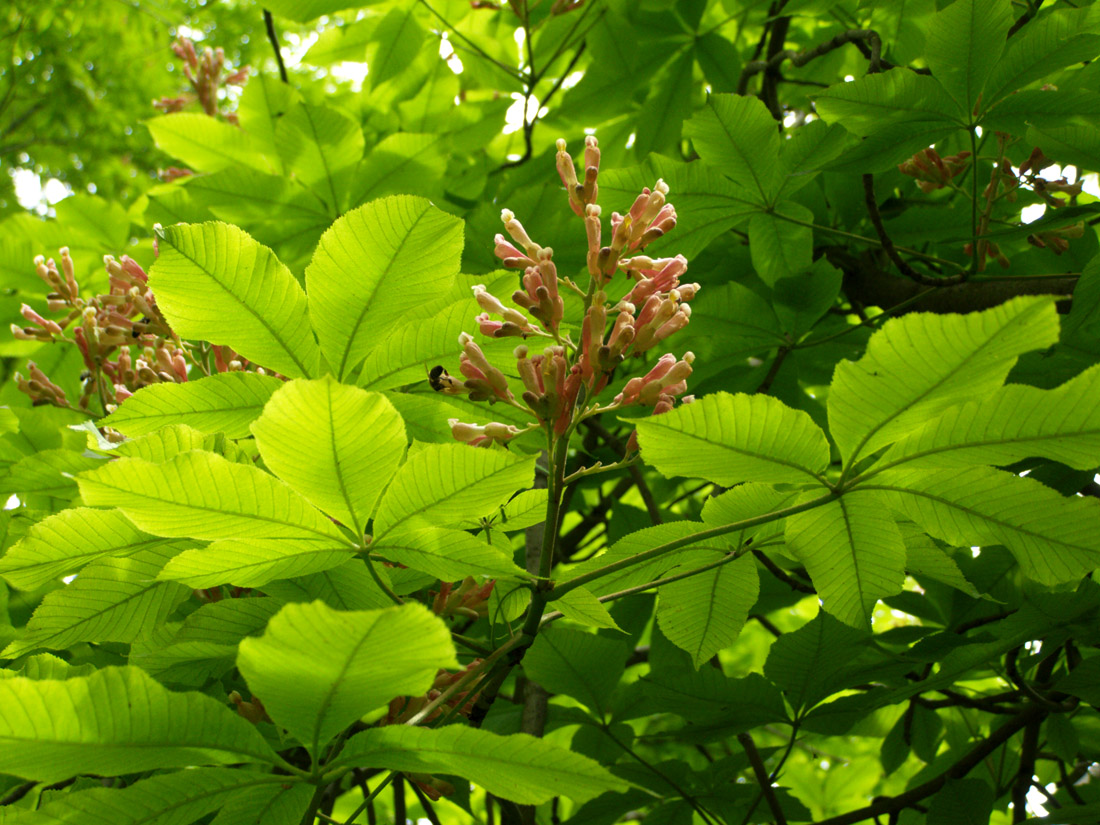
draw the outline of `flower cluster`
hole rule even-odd
[[[79,348],[84,364],[82,393],[75,403],[32,362],[28,363],[28,376],[15,374],[16,385],[36,403],[87,409],[93,396],[97,396],[105,413],[142,387],[157,383],[186,383],[195,364],[204,373],[244,370],[248,364],[227,347],[205,346],[197,348],[175,336],[159,309],[143,268],[128,256],[104,258],[109,287],[108,292],[87,297],[82,295],[68,248],[60,249],[60,262],[39,256],[34,261],[38,276],[48,285],[46,312],[60,314],[55,321],[24,303],[21,313],[28,325],[11,324],[12,333],[18,341],[67,342]]]
[[[489,580],[480,585],[473,577],[467,577],[456,586],[449,582],[441,582],[439,593],[430,591],[428,596],[432,596],[432,610],[436,615],[444,617],[462,616],[473,620],[488,615],[488,601],[495,585],[495,580]]]
[[[166,113],[174,113],[182,110],[192,103],[197,102],[205,113],[212,117],[223,115],[230,123],[236,123],[236,114],[219,112],[219,92],[223,86],[234,85],[240,86],[247,82],[250,69],[246,66],[231,72],[225,70],[225,57],[223,49],[205,48],[200,54],[196,50],[192,41],[184,37],[179,37],[172,47],[173,52],[183,61],[183,71],[189,83],[191,90],[175,97],[165,97],[153,102],[154,107]]]
[[[536,243],[510,209],[501,211],[504,232],[494,237],[494,252],[506,268],[523,270],[519,288],[510,296],[515,308],[506,305],[480,285],[472,288],[482,314],[475,318],[481,333],[489,337],[545,338],[547,345],[537,354],[527,343],[514,349],[515,369],[523,387],[518,401],[503,371],[489,362],[483,350],[467,332],[460,335],[460,370],[465,380],[451,376],[441,367],[434,368],[429,377],[432,387],[439,392],[518,407],[534,419],[526,430],[496,422],[484,425],[449,420],[455,439],[478,447],[504,442],[529,429],[544,428],[559,438],[587,416],[633,404],[651,406],[657,415],[672,408],[676,397],[684,394],[694,355],[687,353],[681,359],[666,353],[646,375],[631,379],[608,407],[588,406],[607,386],[619,366],[630,356],[641,356],[690,323],[692,300],[701,288],[697,283],[681,283],[689,262],[681,255],[657,259],[642,254],[647,246],[676,227],[676,209],[667,201],[668,187],[662,180],[643,190],[625,214],[611,213],[609,241],[605,244],[598,182],[600,155],[597,139],[591,136],[586,139],[581,176],[561,140],[555,161],[572,211],[583,219],[587,241],[588,290],[559,274],[553,259],[553,249]],[[583,300],[583,316],[579,330],[564,330],[565,292],[572,292]],[[610,301],[607,292],[618,271],[634,282],[620,301]]]
[[[916,178],[918,187],[926,194],[943,187],[952,179],[969,167],[970,151],[963,151],[942,159],[933,147],[929,147],[918,152],[909,159],[898,165],[899,171],[908,176]]]

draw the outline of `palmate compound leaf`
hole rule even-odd
[[[270,398],[262,416],[251,426],[262,456],[269,469],[315,506],[362,535],[378,500],[400,463],[406,448],[405,428],[401,417],[384,396],[341,384],[327,376],[317,381],[298,380],[286,383]]]
[[[458,666],[449,631],[442,621],[419,604],[411,603],[389,609],[366,611],[336,611],[321,602],[287,605],[269,622],[263,637],[242,640],[237,663],[253,694],[260,697],[272,719],[296,737],[317,757],[321,747],[358,718],[399,695],[421,695],[429,689],[439,669]]]
[[[459,270],[463,241],[463,221],[437,209],[425,198],[401,195],[379,199],[343,215],[325,232],[306,271],[310,316],[327,360],[339,379],[348,375],[381,339],[385,332],[397,328],[404,314],[447,293]]]
[[[243,770],[228,770],[213,768],[195,768],[143,779],[124,788],[94,788],[57,795],[26,820],[26,825],[56,825],[63,822],[78,825],[184,825],[200,819],[210,813],[236,806],[236,800],[261,796],[267,801],[281,807],[288,797],[302,801],[296,822],[300,822],[313,791],[312,786],[300,783],[293,777]],[[277,825],[275,820],[248,819],[243,816],[233,821],[237,825]]]
[[[205,588],[228,584],[244,587],[259,587],[280,579],[294,578],[331,569],[350,561],[357,549],[341,538],[324,539],[278,538],[242,538],[214,541],[205,547],[187,550],[171,559],[159,575],[159,579],[180,582],[194,588]]]
[[[153,384],[138,390],[112,413],[98,423],[132,437],[151,433],[168,424],[184,424],[204,433],[224,432],[228,438],[245,438],[250,434],[249,426],[261,413],[268,399],[283,384],[277,377],[243,372],[228,372],[180,384],[168,383]]]
[[[178,335],[231,347],[243,357],[291,377],[311,376],[318,371],[319,351],[311,329],[305,294],[286,266],[271,251],[238,228],[221,222],[170,226],[158,231],[160,255],[150,273],[150,284],[156,293],[157,303]]]
[[[524,734],[504,736],[466,726],[454,725],[433,729],[395,725],[368,730],[351,737],[334,764],[415,772],[456,775],[470,780],[496,796],[523,804],[539,805],[560,794],[582,802],[604,792],[627,790],[628,784],[591,759],[540,739]]]
[[[870,340],[865,355],[857,362],[841,361],[836,368],[828,401],[829,428],[846,463],[884,447],[951,406],[996,392],[1021,353],[1050,346],[1058,339],[1058,319],[1051,297],[1018,297],[988,310],[964,315],[916,313],[888,321]]]
[[[1100,369],[1099,365],[1088,369],[1056,389],[1044,390],[1024,385],[1008,385],[987,398],[948,408],[941,416],[903,438],[887,451],[872,473],[903,464],[925,468],[962,467],[978,464],[1006,465],[1025,458],[1048,458],[1084,471],[1100,465]]]
[[[786,522],[785,537],[789,550],[806,568],[822,600],[825,610],[847,624],[864,629],[870,629],[870,614],[878,600],[901,591],[905,576],[906,549],[899,529],[886,503],[876,494],[857,490],[849,492],[822,506],[789,517]]]
[[[2,655],[13,658],[39,648],[59,650],[68,648],[80,642],[131,642],[146,630],[163,622],[174,608],[190,595],[189,589],[175,583],[156,581],[157,574],[176,550],[169,545],[140,551],[127,557],[102,559],[89,565],[66,587],[48,593],[33,613],[22,634],[5,648]]]
[[[807,413],[789,408],[771,396],[716,393],[689,405],[683,405],[664,415],[635,421],[643,460],[665,475],[701,478],[726,486],[746,481],[807,483],[819,481],[829,462],[829,446],[824,434]]]
[[[527,574],[513,562],[511,555],[506,555],[481,538],[459,530],[427,527],[415,530],[391,533],[369,546],[371,554],[429,574],[445,581],[455,581],[471,575],[495,577],[528,578]]]
[[[927,44],[927,61],[933,75],[956,101],[965,113],[972,112],[979,103],[985,85],[1006,46],[1006,34],[1012,22],[1009,3],[1002,0],[957,0],[933,16],[926,30]]]
[[[886,471],[858,489],[877,490],[889,505],[939,539],[955,545],[1005,545],[1016,558],[1027,577],[1049,586],[1073,581],[1100,566],[1100,502],[1090,498],[1063,496],[1036,481],[986,467],[935,470],[903,469]]]
[[[657,612],[657,620],[666,637],[690,655],[697,669],[719,651],[730,645],[736,640],[759,593],[759,582],[755,558],[746,554],[729,563],[662,586],[658,590],[660,600]],[[674,568],[669,575],[676,575],[682,568]],[[680,567],[694,566],[686,563]]]
[[[552,626],[540,633],[523,660],[525,673],[532,679],[553,693],[566,694],[582,703],[598,716],[604,716],[610,707],[612,695],[622,675],[631,648],[621,640],[562,626]]]
[[[424,526],[446,526],[495,513],[518,490],[532,485],[535,458],[521,459],[503,451],[472,449],[463,444],[430,444],[415,452],[398,471],[382,498],[374,523],[374,535],[376,540],[388,534]]]
[[[61,511],[31,526],[25,537],[7,551],[0,561],[0,575],[13,586],[23,590],[35,590],[63,576],[78,570],[90,561],[106,556],[126,556],[147,548],[167,543],[164,538],[152,536],[138,529],[119,510],[97,510],[89,508],[74,508]]]
[[[234,463],[212,453],[194,451],[180,454],[160,465],[137,459],[120,459],[78,478],[84,503],[98,506],[117,507],[140,528],[156,535],[208,539],[254,539],[287,538],[331,541],[335,544],[354,546],[335,525],[277,478],[257,468]]]
[[[274,761],[275,755],[253,726],[220,702],[201,693],[171,693],[137,667],[106,667],[88,676],[59,681],[13,678],[0,681],[0,772],[49,784],[83,773],[110,776],[174,767]]]

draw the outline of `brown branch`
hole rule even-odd
[[[1019,763],[1016,780],[1012,793],[1013,815],[1013,823],[1021,823],[1027,818],[1026,805],[1028,793],[1032,784],[1039,741],[1040,729],[1042,722],[1042,717],[1036,717],[1029,722],[1025,728],[1020,754]]]
[[[1029,706],[1025,711],[1006,722],[980,742],[952,766],[934,778],[897,796],[879,798],[869,806],[819,821],[814,825],[850,825],[912,806],[942,789],[949,780],[963,778],[987,757],[1007,742],[1011,737],[1037,719],[1041,719],[1046,712],[1038,706]]]
[[[1039,10],[1043,3],[1043,0],[1037,0],[1033,5],[1029,2],[1026,10],[1022,16],[1015,21],[1007,32],[1006,39],[1010,39],[1032,19]]]
[[[752,738],[750,734],[746,732],[737,734],[737,738],[744,750],[759,784],[763,795],[772,813],[776,825],[787,825],[787,820],[773,788],[771,778],[768,773]]]
[[[272,46],[278,66],[281,81],[285,84],[289,83],[287,72],[281,52],[277,34],[275,29],[273,17],[270,11],[264,8],[263,15],[268,39]]]
[[[778,349],[776,357],[764,379],[754,392],[757,394],[767,394],[776,378],[783,363],[792,350],[790,347],[784,346]]]
[[[846,44],[866,41],[869,50],[870,72],[878,72],[884,65],[881,60],[881,39],[876,31],[868,29],[850,29],[810,49],[802,51],[787,50],[777,51],[764,60],[753,60],[746,64],[740,76],[737,89],[739,94],[744,94],[749,80],[753,76],[761,72],[777,72],[783,62],[788,61],[797,68]]]
[[[817,592],[815,588],[793,577],[781,568],[762,551],[754,549],[752,552],[758,561],[774,576],[781,581],[785,583],[794,590],[801,593],[814,594]]]

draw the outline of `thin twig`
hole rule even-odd
[[[753,60],[746,64],[742,71],[738,84],[738,94],[744,94],[750,77],[761,72],[777,71],[784,61],[789,61],[797,68],[846,44],[866,41],[869,47],[869,56],[871,71],[876,72],[882,68],[881,53],[881,39],[876,31],[868,29],[852,29],[841,33],[811,49],[798,52],[791,50],[777,51],[765,60]]]
[[[269,10],[264,9],[263,13],[268,40],[271,44],[274,52],[278,67],[281,80],[285,85],[289,83],[288,77],[281,51],[277,34],[275,29],[273,17]]]
[[[749,733],[744,732],[737,735],[738,741],[744,750],[759,784],[762,792],[777,825],[787,825],[787,820],[773,788],[771,779],[768,773],[752,738]]]
[[[809,594],[816,594],[816,589],[810,585],[792,576],[780,567],[764,553],[757,549],[753,549],[753,554],[760,563],[775,577],[786,584],[792,589],[798,592]]]

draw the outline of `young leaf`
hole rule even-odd
[[[495,577],[527,578],[525,572],[514,563],[510,555],[505,555],[482,539],[458,530],[429,527],[406,532],[390,533],[368,547],[371,554],[424,572],[444,581],[454,581],[472,575]]]
[[[1021,353],[1052,345],[1058,338],[1058,321],[1053,302],[1047,297],[1018,297],[989,310],[965,315],[913,314],[887,322],[870,340],[865,354],[858,362],[842,361],[837,365],[828,401],[829,428],[845,461],[849,463],[886,445],[952,405],[996,391]]]
[[[847,493],[820,507],[789,517],[786,522],[785,537],[792,554],[805,565],[827,611],[838,619],[857,628],[870,629],[870,613],[878,600],[901,591],[904,582],[906,553],[900,532],[885,502],[874,494],[865,494],[857,491]]]
[[[570,591],[554,602],[554,606],[567,619],[586,627],[605,628],[622,631],[611,615],[607,607],[597,599],[593,593],[584,587],[579,587]]]
[[[164,227],[158,232],[160,255],[150,273],[150,284],[155,291],[158,303],[177,335],[228,345],[249,360],[292,377],[313,375],[318,369],[319,352],[310,327],[305,295],[294,277],[269,248],[262,246],[239,228],[218,222]]]
[[[531,484],[534,470],[534,459],[517,459],[505,451],[474,449],[462,444],[427,445],[411,456],[399,470],[382,498],[374,525],[376,540],[399,527],[403,531],[420,526],[446,526],[493,513],[518,490]]]
[[[418,603],[384,610],[353,612],[338,612],[319,602],[287,605],[270,621],[263,637],[242,640],[237,664],[254,695],[260,696],[271,717],[319,757],[321,747],[356,719],[399,695],[421,695],[429,689],[439,668],[458,666],[448,628]]]
[[[371,202],[342,216],[324,235],[306,271],[310,316],[326,357],[338,377],[343,378],[357,366],[388,330],[398,327],[407,312],[446,293],[459,270],[463,241],[463,222],[437,209],[427,199],[408,196],[393,196]]]
[[[411,772],[456,775],[470,780],[496,796],[523,804],[541,804],[560,794],[581,802],[604,792],[624,790],[629,786],[592,760],[546,741],[524,734],[501,735],[459,724],[434,729],[400,726],[388,726],[368,730],[351,737],[334,764],[370,768],[385,768]]]
[[[61,511],[31,526],[24,538],[8,550],[0,560],[0,575],[13,586],[23,590],[35,590],[65,575],[77,570],[90,561],[106,556],[126,556],[151,547],[167,543],[163,538],[154,537],[136,528],[120,511],[76,508]]]
[[[340,384],[330,376],[316,381],[291,381],[272,396],[262,415],[252,426],[262,456],[269,469],[314,505],[362,535],[378,500],[400,463],[406,448],[405,428],[400,415],[383,396]]]
[[[162,546],[138,552],[126,558],[100,560],[89,565],[66,587],[48,593],[34,612],[22,635],[4,649],[3,655],[12,658],[40,648],[62,650],[81,642],[131,642],[149,628],[161,624],[175,607],[191,595],[189,589],[177,584],[156,580],[157,574],[174,552],[174,548]]]
[[[933,75],[961,107],[965,116],[972,112],[978,104],[986,82],[1005,48],[1007,32],[1011,24],[1010,4],[1002,0],[957,0],[933,16],[926,32],[926,59]]]
[[[771,396],[717,393],[660,416],[635,420],[643,459],[666,476],[684,476],[701,478],[728,486],[746,481],[807,483],[818,481],[829,462],[829,446],[824,434],[806,413],[789,408]]]
[[[211,539],[228,538],[264,538],[335,539],[337,544],[352,545],[339,529],[287,486],[259,468],[234,463],[212,453],[188,452],[176,456],[164,464],[155,464],[139,459],[120,459],[92,472],[84,474],[78,479],[84,501],[95,506],[117,507],[140,528],[157,535]]]
[[[964,469],[928,470],[894,470],[886,472],[861,489],[882,489],[886,502],[939,539],[955,545],[1003,544],[1013,553],[1027,577],[1050,586],[1075,580],[1100,565],[1100,503],[1093,499],[1063,496],[1033,480],[981,466]]]
[[[755,559],[750,555],[744,555],[735,561],[659,587],[660,600],[656,619],[667,638],[691,655],[694,666],[698,669],[720,650],[729,646],[736,640],[759,593],[759,583]]]
[[[199,693],[172,693],[138,668],[106,667],[88,676],[58,681],[39,681],[18,677],[0,681],[0,769],[2,773],[51,784],[85,772],[101,776],[115,776],[164,768],[274,761],[274,754],[254,727],[217,700]]]
[[[183,424],[205,433],[224,432],[227,437],[236,439],[248,437],[250,423],[261,414],[264,404],[283,383],[276,377],[244,372],[228,372],[180,384],[170,383],[153,384],[142,388],[112,413],[98,423],[132,437],[148,434],[168,424]]]
[[[897,442],[882,458],[883,467],[905,464],[930,468],[970,466],[974,464],[1005,465],[1029,457],[1049,458],[1077,469],[1086,470],[1100,465],[1100,366],[1094,366],[1056,389],[1042,390],[1024,385],[1008,385],[987,399],[969,402],[948,409],[939,417]]]
[[[330,569],[346,562],[355,551],[341,538],[322,539],[300,538],[241,538],[215,541],[206,547],[186,551],[173,558],[160,573],[160,579],[180,582],[194,588],[214,587],[227,583],[242,587],[259,587],[278,579],[293,578]]]

